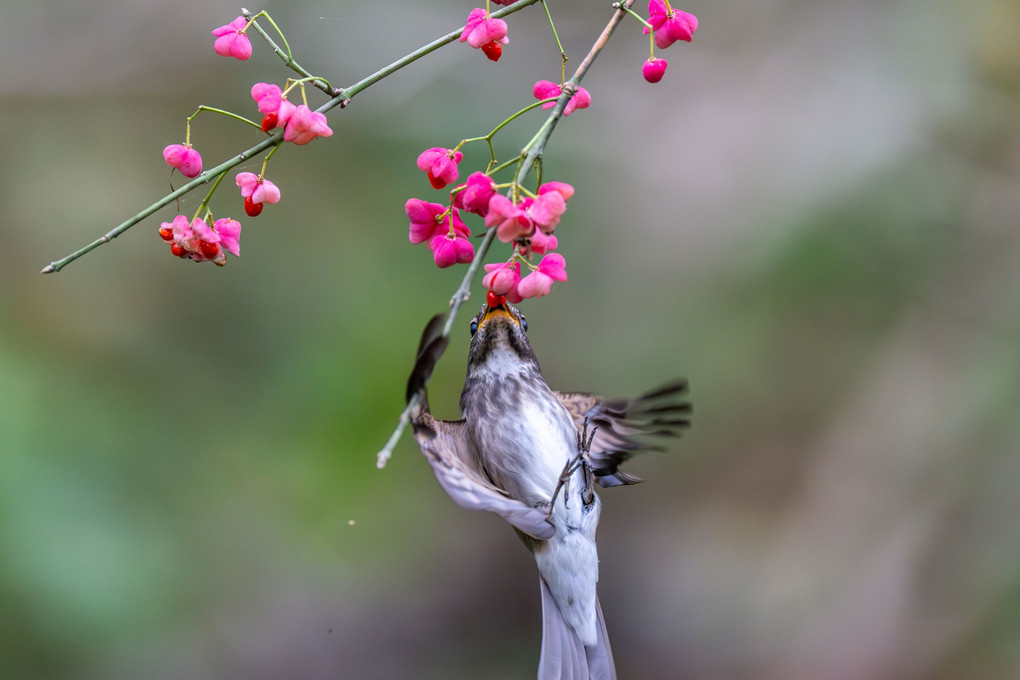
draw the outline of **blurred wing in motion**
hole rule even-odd
[[[448,337],[441,336],[441,332],[445,315],[437,314],[430,319],[423,331],[416,356],[416,361],[408,380],[406,395],[406,401],[410,402],[414,394],[424,389],[439,358],[445,350],[448,344]]]
[[[589,452],[590,461],[600,486],[607,487],[638,483],[640,479],[619,469],[620,465],[637,453],[655,450],[664,450],[662,446],[645,444],[643,438],[649,436],[679,436],[680,430],[690,427],[691,404],[688,398],[688,384],[686,380],[680,380],[653,390],[633,399],[620,399],[606,400],[599,396],[585,393],[571,393],[555,392],[558,398],[571,414],[579,430],[583,427],[585,417],[589,419],[589,428],[598,427]]]

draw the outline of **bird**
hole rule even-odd
[[[414,436],[442,488],[462,508],[493,512],[507,520],[533,555],[538,566],[543,621],[538,680],[614,680],[617,674],[596,587],[599,575],[595,535],[602,505],[595,488],[631,485],[642,480],[620,469],[621,464],[639,451],[663,448],[645,443],[645,435],[676,436],[691,424],[687,380],[677,380],[632,399],[606,399],[589,393],[553,391],[545,381],[527,335],[528,323],[520,310],[492,291],[470,324],[471,339],[466,377],[460,400],[461,420],[442,420],[431,415],[425,385],[449,339],[440,332],[444,316],[434,316],[424,330],[407,388],[408,403],[419,397],[409,414]]]

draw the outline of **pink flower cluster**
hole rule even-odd
[[[566,281],[565,259],[557,253],[551,253],[544,256],[536,268],[522,278],[520,263],[513,260],[506,263],[485,264],[486,275],[483,279],[483,287],[496,294],[504,296],[512,303],[516,304],[526,298],[539,297],[549,294],[555,281]]]
[[[503,194],[491,193],[484,215],[486,227],[495,228],[497,238],[503,242],[516,244],[515,254],[508,262],[485,265],[486,275],[483,279],[483,286],[515,303],[525,298],[547,296],[554,281],[566,281],[565,260],[561,255],[549,252],[558,246],[558,239],[553,233],[567,207],[567,202],[574,194],[574,188],[567,183],[552,181],[540,186],[534,198],[526,196],[516,203]],[[533,254],[544,255],[536,268],[522,278],[520,262]],[[471,183],[470,179],[463,193],[467,194]]]
[[[469,240],[471,232],[460,217],[461,211],[483,216],[486,228],[495,228],[497,238],[506,243],[515,243],[515,253],[509,262],[487,265],[483,284],[487,289],[516,303],[527,297],[540,297],[549,293],[553,282],[566,280],[565,262],[562,256],[550,252],[558,246],[558,239],[553,233],[575,191],[570,184],[552,181],[540,186],[534,197],[526,196],[516,202],[497,192],[497,185],[491,177],[482,172],[474,172],[452,191],[452,203],[449,207],[415,198],[406,201],[405,211],[410,221],[409,239],[411,243],[427,243],[439,268],[471,262],[476,254]],[[437,147],[424,152],[419,158],[418,165],[423,170],[428,167],[430,182],[437,171],[442,174],[445,182],[452,183],[457,178],[456,163],[461,159],[450,150]],[[525,277],[521,277],[521,263],[533,254],[544,256],[537,267]],[[445,173],[434,169],[434,163],[442,163]]]
[[[300,145],[306,144],[317,137],[330,137],[333,133],[323,113],[312,111],[306,104],[294,105],[283,95],[283,90],[275,84],[257,83],[252,87],[251,94],[260,112],[265,114],[261,125],[263,130],[267,132],[277,127],[284,127],[284,140]]]
[[[236,256],[240,256],[239,241],[241,224],[235,220],[227,218],[217,220],[210,226],[206,220],[197,217],[191,222],[183,215],[177,215],[172,222],[162,222],[159,232],[161,238],[171,246],[171,253],[178,257],[190,259],[197,262],[211,261],[220,266],[226,265],[225,250]]]
[[[675,10],[669,5],[668,0],[650,0],[648,7],[650,27],[645,27],[644,34],[654,33],[653,38],[657,47],[664,50],[678,40],[690,42],[698,27],[698,21],[695,15],[679,10]],[[643,64],[642,73],[645,80],[651,83],[659,82],[665,74],[668,63],[665,59],[657,58],[653,55]]]

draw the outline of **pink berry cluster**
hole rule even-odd
[[[171,245],[172,255],[197,261],[211,261],[222,266],[226,262],[224,251],[239,257],[240,222],[230,219],[201,219],[197,216],[190,222],[181,214],[170,223],[163,223],[159,230],[160,237]],[[283,141],[304,145],[318,137],[328,137],[332,135],[324,114],[310,109],[306,103],[294,105],[286,96],[295,86],[303,87],[303,81],[287,82],[287,90],[275,84],[259,82],[252,87],[251,95],[259,112],[263,114],[260,127],[267,134],[278,128],[283,128]],[[281,196],[280,189],[264,176],[265,163],[261,173],[243,172],[236,174],[235,182],[240,191],[245,212],[250,217],[258,217],[266,204],[279,203]],[[222,56],[246,60],[252,55],[252,46],[246,32],[251,22],[240,16],[231,22],[214,30],[214,51]],[[202,157],[190,142],[190,118],[185,143],[168,145],[163,152],[165,163],[186,177],[193,178],[202,173]]]
[[[159,231],[161,238],[170,245],[171,253],[175,256],[199,262],[210,261],[222,267],[226,264],[225,250],[235,256],[239,256],[240,250],[239,241],[241,226],[238,221],[227,218],[217,220],[211,224],[207,221],[196,217],[190,223],[185,215],[177,215],[172,222],[161,224]]]
[[[671,8],[669,0],[650,0],[648,6],[649,18],[643,34],[652,33],[654,44],[660,49],[666,49],[677,41],[691,42],[698,27],[698,20],[695,15]],[[650,83],[660,82],[669,63],[664,59],[656,58],[653,50],[648,60],[643,63],[642,76]]]
[[[412,197],[405,203],[405,211],[410,221],[409,241],[415,244],[426,243],[437,266],[444,268],[460,263],[469,263],[475,258],[475,249],[470,241],[471,231],[462,218],[461,213],[471,213],[483,218],[486,229],[495,229],[495,235],[501,242],[513,244],[513,253],[507,262],[485,265],[486,275],[482,281],[486,289],[515,303],[530,297],[540,297],[549,293],[554,281],[566,281],[565,260],[560,254],[550,252],[559,246],[554,232],[574,192],[572,185],[555,181],[543,183],[533,194],[516,184],[498,185],[489,174],[477,170],[452,189],[449,206]],[[458,165],[463,155],[458,150],[435,147],[424,151],[418,158],[418,167],[423,170],[434,188],[441,189],[455,182],[459,176]],[[543,256],[537,267],[531,264],[532,255]],[[522,277],[522,263],[531,271]],[[499,190],[510,186],[509,195],[501,194]]]
[[[326,121],[325,114],[311,110],[305,103],[295,105],[287,99],[285,90],[274,84],[257,83],[252,87],[251,94],[257,105],[259,112],[264,114],[260,125],[265,133],[279,127],[284,127],[284,140],[299,145],[307,144],[317,137],[330,137],[333,133]]]

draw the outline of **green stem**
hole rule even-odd
[[[334,89],[328,81],[314,76],[293,59],[291,50],[282,32],[269,15],[262,11],[254,17],[249,10],[242,8],[242,14],[252,25],[283,62],[285,66],[293,70],[306,78],[310,78],[315,86],[331,97],[335,94]],[[254,18],[260,15],[265,16],[270,23],[276,30],[286,48],[282,49]]]
[[[461,140],[452,150],[455,152],[468,143],[480,141],[486,141],[489,146],[490,152],[493,162],[496,161],[494,149],[491,143],[492,138],[504,127],[511,122],[525,113],[548,102],[554,102],[557,98],[549,98],[529,105],[515,113],[499,124],[487,134],[483,136]]]
[[[635,18],[640,22],[647,28],[652,29],[652,25],[646,20],[628,7],[618,7]],[[619,2],[613,5],[618,6]]]
[[[156,211],[205,183],[219,173],[234,167],[271,146],[277,146],[283,142],[283,131],[279,130],[269,138],[231,158],[210,170],[204,172],[188,183],[159,200],[89,244],[44,267],[40,273],[54,273],[99,246],[109,242]],[[463,31],[463,26],[411,53],[353,85],[341,90],[325,89],[320,84],[320,78],[313,81],[318,88],[328,92],[333,98],[318,108],[316,112],[325,113],[334,107],[346,105],[354,96],[377,82],[435,50],[458,39]],[[534,4],[540,0],[521,0],[491,15],[498,18],[514,13]],[[284,54],[267,35],[262,34],[289,67],[310,78],[315,77],[300,67],[296,68],[292,58]],[[241,11],[247,19],[251,12]]]
[[[496,174],[500,171],[506,168],[519,162],[519,157],[515,157],[498,165],[490,169],[486,172],[491,176]]]
[[[513,184],[520,185],[530,170],[541,157],[545,147],[569,99],[574,93],[577,86],[625,15],[625,8],[629,9],[636,0],[626,0],[616,6],[617,10],[576,71],[571,80],[564,84],[563,93],[557,98],[557,104],[539,130],[522,152],[519,167]],[[489,228],[450,304],[451,308],[440,337],[448,337],[459,308],[469,297],[471,284],[494,238],[496,230]],[[411,414],[420,404],[424,389],[424,384],[421,390],[413,395],[399,417],[397,426],[384,447],[377,455],[377,467],[384,468],[404,430],[410,421]]]
[[[280,147],[279,145],[273,147],[264,159],[259,175],[260,178],[264,178],[266,168],[269,161],[276,152]]]
[[[475,255],[450,302],[450,312],[441,331],[441,337],[449,337],[455,319],[460,308],[470,297],[471,284],[496,235],[496,229],[488,229]],[[412,396],[407,405],[398,418],[398,424],[387,442],[377,455],[377,468],[383,469],[391,456],[394,449],[410,420],[410,415],[419,404],[424,392],[424,388]]]
[[[546,0],[541,0],[541,2],[551,29],[562,59],[561,68],[561,84],[565,76],[565,68],[568,60],[563,47],[559,38],[549,9]]]
[[[264,16],[266,19],[273,27],[276,31],[284,45],[288,57],[292,58],[293,54],[285,35],[269,14],[269,13],[263,10],[256,16]],[[256,24],[256,30],[260,29]],[[247,11],[242,9],[243,12]]]
[[[221,114],[227,117],[232,118],[245,123],[261,130],[261,125],[235,113],[220,109],[203,105],[200,105],[194,114],[188,117],[187,122],[190,131],[190,124],[195,117],[200,113],[204,111]]]
[[[207,207],[212,197],[229,170],[224,170],[217,178],[205,197],[199,205],[194,217],[197,218],[203,209]]]

